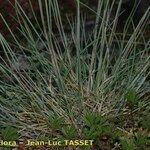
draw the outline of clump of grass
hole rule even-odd
[[[16,20],[21,23],[17,34],[12,33],[5,19],[2,15],[1,17],[9,30],[13,41],[7,41],[5,37],[0,34],[0,41],[5,57],[1,57],[0,74],[1,72],[0,91],[0,107],[1,117],[0,124],[5,126],[8,125],[17,127],[23,137],[38,137],[42,135],[53,137],[63,135],[72,137],[74,135],[78,137],[84,137],[81,133],[81,129],[85,130],[84,123],[85,112],[96,112],[102,117],[109,119],[117,117],[121,117],[132,111],[132,115],[149,105],[147,97],[149,88],[148,80],[150,63],[150,58],[148,54],[149,48],[149,41],[145,42],[141,50],[139,50],[138,41],[146,23],[146,20],[149,15],[149,9],[145,14],[125,44],[125,36],[120,40],[116,34],[117,20],[120,13],[121,1],[120,2],[113,21],[111,21],[110,14],[111,7],[109,1],[103,0],[99,2],[97,10],[92,12],[96,15],[95,24],[91,32],[87,32],[80,8],[81,3],[76,0],[77,8],[77,13],[73,22],[68,19],[68,23],[70,26],[70,35],[68,36],[63,27],[61,14],[57,0],[47,1],[43,1],[39,0],[40,16],[37,18],[36,14],[33,15],[35,20],[34,24],[27,15],[17,1],[15,7],[17,16]],[[124,147],[129,144],[128,141],[122,141]],[[57,36],[53,30],[54,23],[57,30]],[[66,131],[72,130],[72,136]],[[130,108],[128,103],[135,106]],[[64,128],[64,124],[70,125]],[[57,130],[62,131],[58,134]],[[58,129],[52,128],[58,126]],[[95,135],[99,136],[97,131]],[[137,106],[142,103],[141,107]],[[89,126],[89,131],[92,132],[90,128]],[[11,43],[14,47],[12,49]]]

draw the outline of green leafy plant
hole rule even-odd
[[[138,98],[137,91],[136,93],[135,89],[128,89],[127,93],[125,94],[125,98],[126,98],[128,103],[132,105],[136,105],[137,104],[139,99]]]
[[[77,129],[72,125],[64,125],[66,126],[62,127],[61,133],[62,132],[64,138],[69,139],[73,139],[77,138],[78,134]]]
[[[115,141],[116,139],[118,142],[118,139],[121,139],[119,138],[123,136],[123,132],[118,129],[117,128],[114,132],[113,130],[113,134],[111,135],[113,140]]]
[[[64,118],[60,117],[56,115],[51,115],[49,118],[48,122],[48,126],[52,129],[61,130],[64,125]]]
[[[148,134],[142,133],[137,133],[135,136],[134,142],[137,148],[137,149],[142,150],[146,149],[146,145],[150,144]]]
[[[85,136],[86,137],[93,139],[97,139],[95,138],[103,136],[105,135],[109,135],[111,133],[111,129],[110,125],[105,117],[100,115],[100,114],[93,112],[89,112],[85,114],[84,117],[84,128],[83,128]]]
[[[134,150],[135,148],[134,142],[133,139],[123,138],[121,140],[122,150]]]
[[[142,127],[148,129],[150,129],[150,115],[149,114],[145,116],[143,116],[141,123],[142,121]]]
[[[16,128],[9,126],[7,126],[1,130],[1,136],[2,140],[11,141],[15,141],[19,139],[19,134]]]

